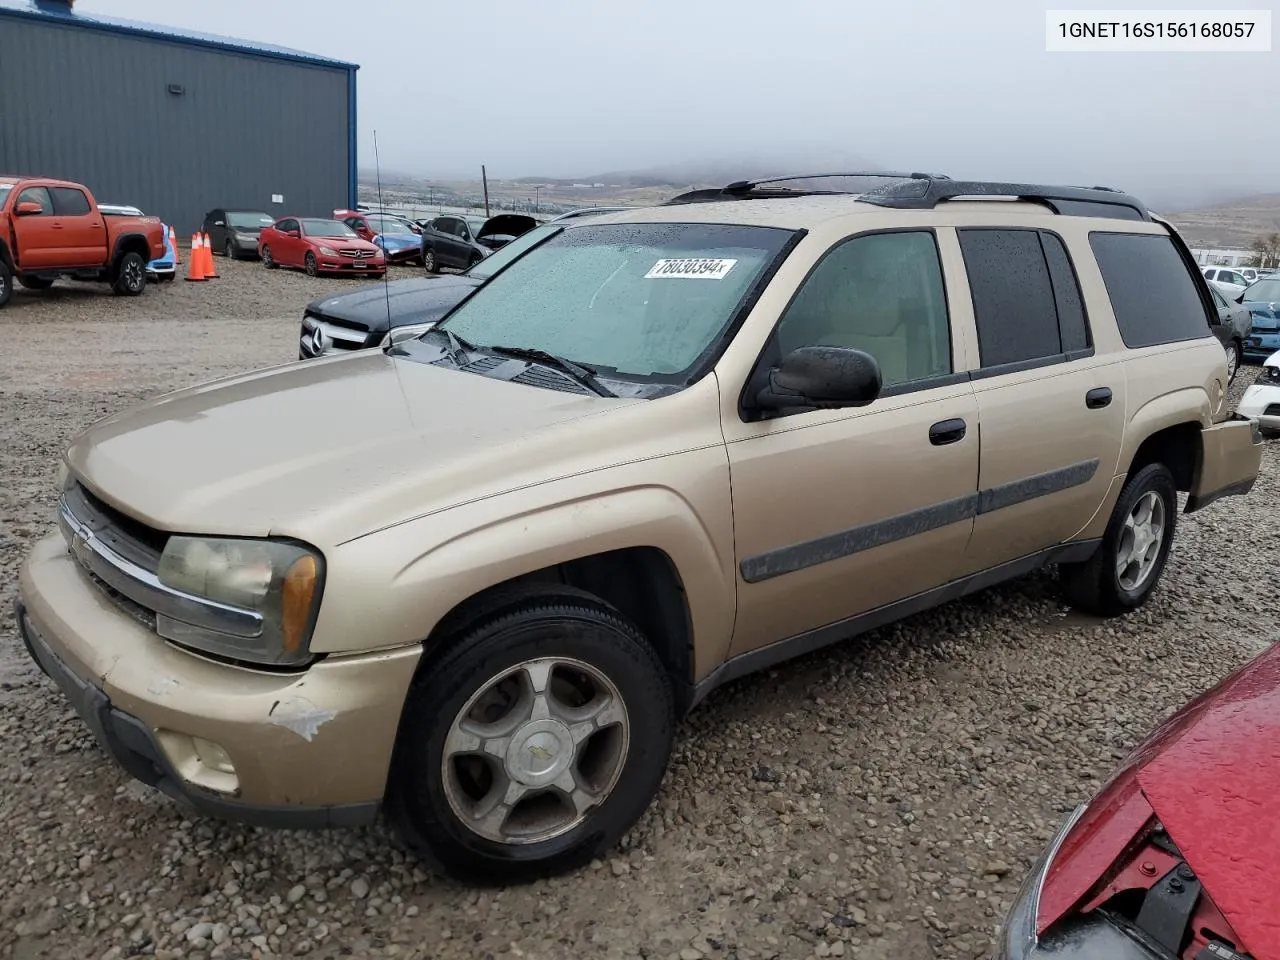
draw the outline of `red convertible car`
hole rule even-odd
[[[1258,960],[1280,958],[1280,644],[1262,654],[1169,718],[1130,756],[1099,792],[1068,818],[1024,884],[1009,915],[997,956],[1011,960]]]
[[[386,256],[378,246],[362,239],[346,224],[330,219],[285,217],[264,228],[259,235],[258,251],[265,268],[274,269],[280,266],[302,268],[311,276],[327,273],[361,273],[379,278],[386,274]]]

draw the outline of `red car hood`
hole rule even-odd
[[[1139,788],[1210,896],[1255,957],[1280,957],[1280,647],[1273,647],[1171,718],[1134,754]]]
[[[345,236],[327,237],[308,235],[305,239],[313,243],[348,248],[378,251],[382,250],[377,245],[358,237]]]

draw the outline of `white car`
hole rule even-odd
[[[1210,267],[1202,270],[1206,280],[1229,300],[1235,301],[1248,285],[1250,283],[1238,269],[1215,267]]]
[[[1237,408],[1239,414],[1258,420],[1264,435],[1274,438],[1280,436],[1280,350],[1270,356],[1265,362],[1254,384],[1248,387]]]

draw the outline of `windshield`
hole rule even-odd
[[[304,219],[300,221],[302,234],[306,236],[327,237],[355,237],[356,235],[352,229],[343,223],[334,220],[320,219]]]
[[[646,379],[679,380],[713,349],[754,283],[781,251],[793,233],[783,229],[713,224],[647,224],[586,225],[565,231],[520,257],[456,308],[438,327],[478,346],[517,346],[545,351],[591,367],[605,376]]]
[[[260,229],[273,223],[273,219],[268,214],[257,212],[228,212],[226,216],[226,224],[232,228],[245,229]]]
[[[485,218],[480,218],[466,217],[465,220],[470,230],[472,236],[478,234],[485,224],[487,222]]]
[[[1280,279],[1260,279],[1247,288],[1244,294],[1244,301],[1280,301]]]
[[[412,235],[413,231],[407,223],[391,218],[368,217],[367,221],[371,229],[378,233]]]
[[[528,231],[482,260],[466,272],[468,276],[482,281],[487,280],[526,251],[564,228],[559,225],[544,225]]]

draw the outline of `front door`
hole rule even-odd
[[[61,266],[63,228],[57,223],[48,189],[42,186],[34,186],[23,189],[14,200],[12,221],[18,253],[17,260],[22,270],[35,270]],[[34,203],[40,205],[41,213],[17,216],[18,206],[25,203]]]
[[[107,259],[107,233],[103,215],[94,210],[83,190],[71,187],[50,187],[49,191],[53,204],[55,224],[62,226],[61,242],[63,246],[63,266],[94,267],[103,265]]]
[[[802,345],[829,345],[863,349],[879,361],[884,385],[881,396],[865,407],[801,412],[750,423],[726,413],[723,424],[730,463],[739,591],[738,613],[731,653],[737,655],[850,618],[942,585],[954,577],[971,534],[979,464],[978,406],[966,375],[954,373],[953,356],[963,356],[951,331],[936,238],[930,229],[856,236],[840,241],[822,257],[784,313],[764,354],[766,366]],[[725,383],[721,387],[735,398],[742,385]]]
[[[957,229],[976,326],[980,367],[972,375],[982,428],[979,508],[965,560],[965,572],[974,572],[1037,553],[1070,539],[1086,527],[1107,497],[1118,461],[1126,413],[1126,382],[1122,364],[1114,357],[1096,358],[1081,293],[1066,245],[1058,235],[1045,229],[983,227]]]

